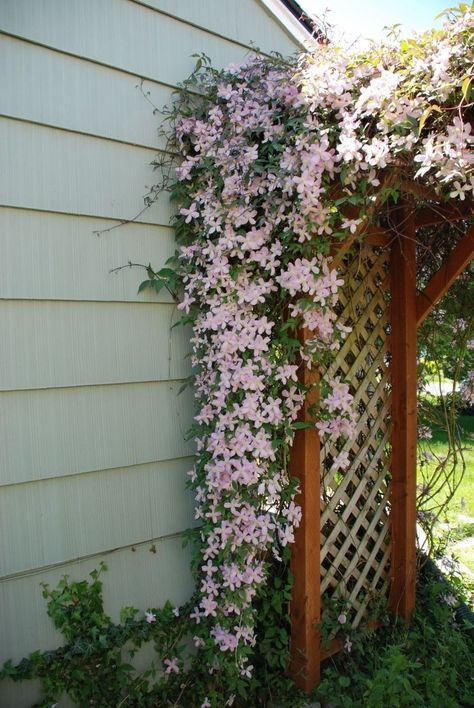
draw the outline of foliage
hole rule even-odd
[[[463,585],[458,577],[451,577],[457,595],[447,594],[446,587],[425,565],[418,583],[416,611],[409,627],[401,620],[394,621],[389,615],[380,617],[381,623],[376,632],[365,629],[352,635],[350,649],[327,661],[322,672],[322,681],[314,697],[328,702],[335,707],[353,708],[363,706],[369,708],[413,706],[430,706],[441,708],[474,705],[472,666],[474,643],[453,618],[453,611],[463,593]]]
[[[149,633],[164,664],[148,692],[174,704],[211,706],[256,704],[268,694],[269,684],[283,667],[274,650],[288,645],[287,616],[288,584],[275,569],[286,557],[302,513],[297,503],[297,481],[290,476],[288,465],[291,444],[297,429],[315,425],[322,440],[340,441],[354,432],[355,421],[350,384],[336,377],[321,380],[316,403],[309,408],[310,421],[298,419],[309,387],[302,384],[299,370],[331,362],[347,331],[335,322],[338,290],[342,283],[336,268],[344,250],[364,235],[370,223],[397,224],[396,202],[407,178],[447,198],[463,200],[473,189],[470,112],[474,15],[467,7],[453,15],[444,30],[401,41],[393,35],[364,54],[346,54],[336,47],[317,44],[295,62],[253,55],[244,65],[216,72],[205,57],[199,57],[195,73],[185,84],[169,114],[172,150],[183,158],[170,192],[179,209],[174,223],[180,249],[161,271],[146,265],[147,279],[139,288],[168,289],[179,298],[184,323],[193,323],[192,356],[197,413],[190,435],[196,439],[197,455],[190,477],[200,528],[189,535],[194,547],[193,567],[197,589],[191,608],[180,609],[180,622],[168,623],[168,609],[152,613],[151,630],[131,615],[121,627],[138,625]],[[115,631],[104,613],[93,585],[64,585],[49,596],[52,615],[70,641],[80,630],[95,652],[104,630]],[[115,643],[101,668],[106,685],[109,668],[119,671],[117,689],[123,688],[121,656]],[[93,612],[90,620],[73,605],[77,593],[84,593]],[[352,463],[348,453],[340,452],[333,466],[342,471]],[[180,640],[186,627],[195,651],[181,651]],[[147,197],[147,204],[169,183],[168,174]],[[402,691],[393,672],[385,675],[395,693]],[[394,649],[391,662],[401,666],[405,660]]]

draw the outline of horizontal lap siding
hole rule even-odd
[[[20,660],[26,651],[38,648],[45,651],[61,644],[61,636],[54,628],[47,614],[40,583],[44,582],[55,588],[62,575],[68,575],[73,579],[84,579],[103,560],[108,564],[108,571],[103,575],[105,608],[114,621],[118,621],[120,610],[122,606],[133,606],[143,610],[150,607],[158,607],[170,598],[177,604],[185,601],[189,596],[192,580],[189,568],[189,551],[182,548],[182,539],[177,537],[138,544],[96,557],[37,572],[26,573],[21,576],[5,580],[0,585],[0,625],[3,631],[0,646],[0,661],[10,658]],[[10,705],[14,708],[18,708],[18,703],[7,704],[3,699],[2,688],[0,683],[0,705],[4,708]]]
[[[93,302],[15,301],[9,300],[0,305],[0,391],[132,382],[159,381],[182,379],[191,374],[188,355],[190,329],[177,324],[179,316],[174,305],[153,303],[138,306],[133,303],[97,303]]]
[[[0,485],[11,484],[137,464],[159,460],[167,460],[192,454],[194,446],[184,438],[192,419],[193,401],[189,389],[178,395],[180,384],[176,382],[155,382],[149,383],[7,392],[0,393],[0,429],[4,438],[0,451]],[[12,530],[10,540],[2,538],[3,543],[14,542],[15,536]]]
[[[164,263],[173,254],[176,247],[172,229],[145,224],[131,223],[121,225],[117,220],[90,218],[67,214],[59,214],[22,209],[0,208],[0,298],[15,299],[109,301],[144,303],[161,301],[172,302],[171,298],[164,289],[158,297],[147,290],[137,295],[138,284],[146,276],[143,270],[126,268],[116,272],[109,272],[113,268],[130,262],[146,264],[151,262],[156,266]],[[101,229],[113,229],[99,235],[93,232]]]
[[[181,533],[194,523],[192,498],[184,485],[195,447],[185,437],[192,420],[193,400],[190,389],[177,394],[190,371],[188,328],[173,327],[179,315],[169,293],[136,292],[145,272],[135,268],[110,271],[129,262],[162,267],[175,250],[168,195],[142,213],[144,194],[158,180],[151,163],[166,144],[158,132],[159,120],[139,88],[142,80],[150,101],[158,106],[169,103],[174,86],[187,77],[195,63],[192,53],[206,52],[216,66],[242,61],[252,40],[264,51],[292,52],[297,45],[257,0],[195,2],[191,0],[136,2],[129,0],[3,0],[0,10],[0,55],[5,87],[0,96],[0,330],[0,658],[17,660],[32,650],[53,648],[61,642],[46,613],[39,582],[55,585],[64,573],[81,580],[104,559],[110,567],[103,580],[106,608],[117,620],[120,607],[131,604],[142,609],[162,604],[168,597],[177,604],[187,600],[192,590],[188,551],[182,549]],[[37,687],[0,685],[0,705],[5,708],[29,706],[37,696]]]
[[[70,559],[104,553],[112,549],[179,533],[193,522],[193,500],[185,485],[187,477],[186,473],[192,465],[191,457],[143,465],[10,486],[4,489],[0,495],[0,534],[5,537],[17,518],[23,518],[23,523],[17,530],[14,543],[6,548],[0,563],[0,578],[64,562]],[[20,557],[17,551],[19,546],[23,550]]]
[[[2,205],[74,214],[89,215],[112,219],[134,219],[153,224],[168,225],[172,214],[171,205],[167,194],[162,194],[154,204],[142,214],[143,197],[157,178],[150,164],[156,158],[156,151],[79,134],[0,117],[0,161],[2,168],[0,175],[0,199]]]

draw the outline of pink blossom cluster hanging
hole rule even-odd
[[[466,52],[472,45],[473,13],[466,11],[441,34],[427,35],[417,50],[394,39],[364,55],[345,54],[335,47],[317,45],[295,65],[256,56],[244,64],[219,73],[205,64],[187,87],[176,110],[175,141],[182,158],[174,191],[182,206],[175,222],[181,244],[176,266],[185,290],[180,309],[193,324],[192,351],[197,409],[193,431],[197,447],[196,465],[190,475],[200,529],[195,565],[199,599],[193,611],[196,647],[208,653],[210,672],[216,672],[226,662],[242,677],[251,678],[250,658],[255,641],[255,599],[266,578],[269,557],[278,557],[292,540],[302,512],[295,502],[296,484],[288,475],[288,456],[306,391],[298,378],[300,368],[330,361],[348,330],[335,323],[339,289],[344,284],[331,264],[331,251],[348,238],[362,235],[378,195],[390,196],[407,173],[444,195],[462,199],[474,189],[471,125],[452,106],[456,100],[461,107],[467,91],[460,79],[472,71]],[[349,385],[338,378],[322,381],[316,423],[321,438],[352,435],[355,423]],[[335,466],[345,470],[351,459],[343,452],[334,461]],[[382,176],[391,170],[395,178],[384,188]],[[308,334],[303,345],[296,334],[303,327]]]

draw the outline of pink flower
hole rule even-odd
[[[145,611],[145,619],[147,623],[151,624],[156,622],[156,614],[147,611],[146,613]]]
[[[345,613],[340,613],[337,619],[337,620],[339,624],[344,625],[347,621],[347,617]]]
[[[176,673],[176,674],[180,672],[180,669],[178,665],[178,659],[179,658],[175,657],[171,659],[164,659],[163,662],[166,667],[165,672],[167,674]]]

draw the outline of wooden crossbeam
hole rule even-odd
[[[466,199],[457,203],[437,204],[422,207],[417,210],[415,216],[415,223],[417,228],[435,225],[445,222],[454,222],[474,216],[474,201]]]
[[[416,307],[416,316],[417,326],[420,326],[432,309],[439,301],[459,274],[464,270],[474,256],[474,226],[471,226],[463,237],[458,243],[440,268],[435,273],[423,291],[417,296]]]
[[[391,339],[392,361],[391,366],[392,388],[392,411],[393,431],[392,435],[391,534],[392,547],[390,605],[392,610],[407,620],[411,617],[415,604],[416,562],[416,454],[417,432],[417,395],[416,292],[416,248],[414,215],[410,205],[405,204],[404,210],[399,214],[398,235],[392,246],[391,260],[392,282],[391,324]]]
[[[290,474],[298,478],[300,487],[296,501],[302,508],[302,520],[295,534],[295,542],[292,549],[291,569],[294,580],[290,610],[291,618],[291,651],[290,672],[296,684],[309,694],[319,682],[321,657],[320,640],[318,625],[320,621],[321,603],[320,546],[320,443],[318,434],[314,425],[310,428],[297,430],[291,451],[290,464]],[[299,415],[299,421],[308,421],[310,418],[308,409],[317,402],[318,390],[314,386],[309,392]],[[313,386],[320,379],[317,372],[302,365],[301,380],[306,386]],[[303,329],[299,335],[303,343],[312,334]]]

